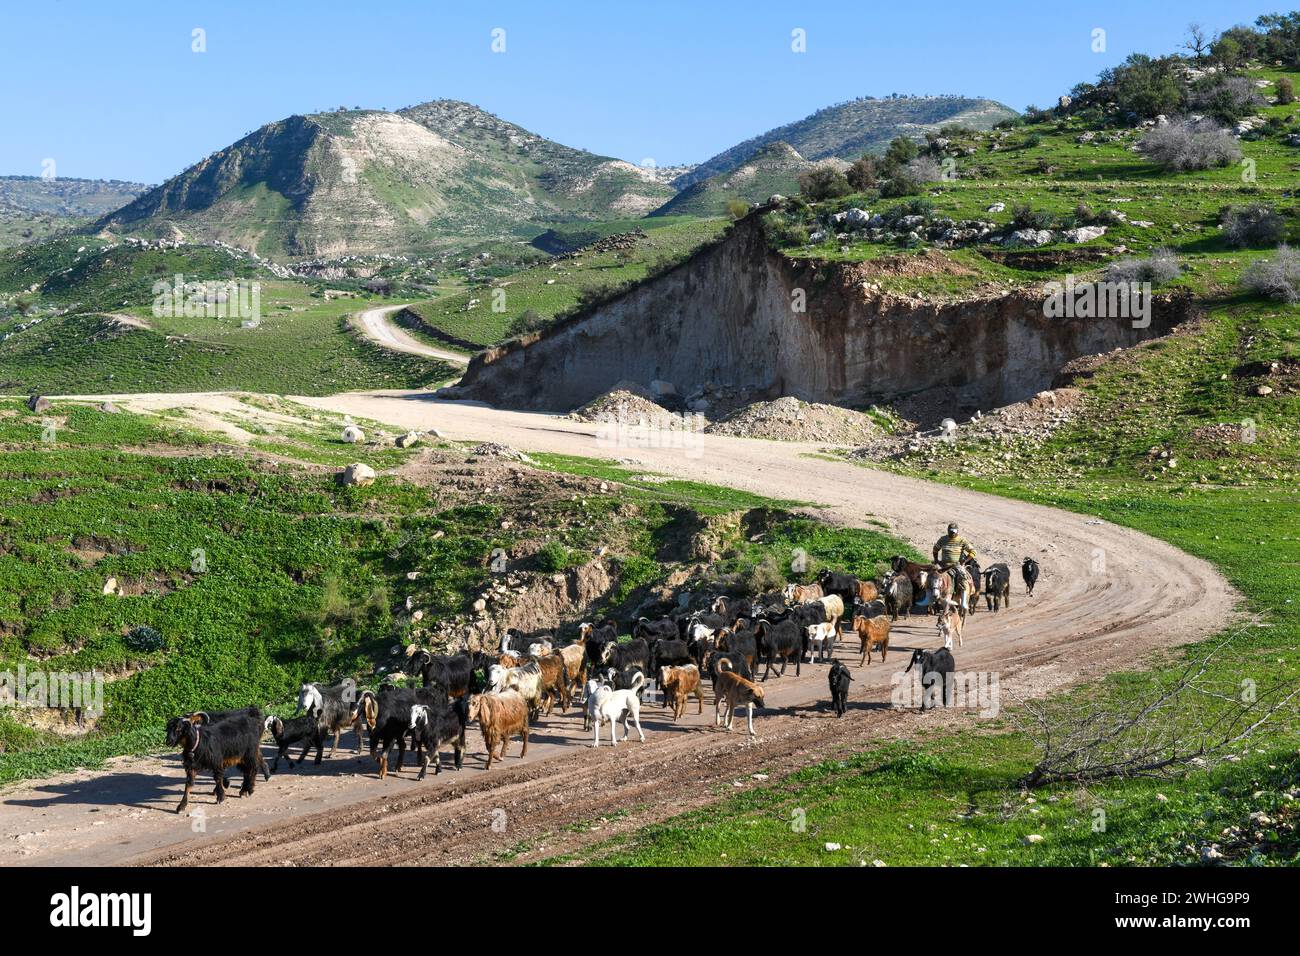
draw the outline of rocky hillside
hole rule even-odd
[[[531,235],[541,231],[539,223],[560,219],[609,218],[647,213],[673,194],[672,188],[630,164],[558,145],[463,102],[437,101],[394,113],[358,110],[290,117],[267,125],[195,165],[95,224],[94,228],[175,239],[220,240],[275,258],[440,249],[465,240]]]
[[[995,101],[955,96],[929,97],[860,98],[825,108],[803,119],[774,129],[745,141],[713,157],[673,182],[680,188],[686,188],[711,177],[737,170],[766,146],[782,140],[807,160],[814,161],[835,157],[851,161],[865,152],[880,151],[894,137],[901,134],[917,137],[946,125],[959,125],[977,129],[988,129],[998,122],[1016,115],[1015,111]]]
[[[805,159],[785,141],[777,141],[764,146],[737,168],[694,183],[651,214],[656,216],[686,214],[702,216],[714,216],[724,214],[728,200],[739,199],[749,203],[761,202],[778,193],[787,195],[798,192],[798,175],[818,164]]]
[[[55,232],[75,227],[88,218],[101,216],[129,202],[149,188],[143,184],[113,180],[100,180],[27,176],[0,176],[0,247],[43,238]]]

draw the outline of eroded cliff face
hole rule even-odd
[[[1072,358],[1127,346],[1166,333],[1191,313],[1187,298],[1155,298],[1148,327],[1136,329],[1128,318],[1048,318],[1042,291],[1027,290],[955,302],[933,302],[879,294],[871,287],[881,265],[795,262],[768,249],[757,215],[737,223],[729,237],[658,278],[540,333],[481,353],[471,363],[455,395],[503,407],[557,411],[569,411],[627,379],[647,385],[654,380],[670,381],[681,395],[727,387],[751,390],[757,399],[791,395],[805,400],[861,406],[938,386],[954,388],[964,405],[990,407],[1017,401],[1050,386],[1055,371]],[[911,260],[920,268],[943,268],[941,256]]]

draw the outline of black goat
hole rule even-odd
[[[924,650],[917,648],[914,652],[905,673],[910,671],[914,665],[919,665],[918,669],[921,676],[921,711],[927,710],[927,701],[932,699],[936,683],[942,686],[942,700],[945,707],[950,706],[953,680],[950,676],[955,672],[955,661],[950,651],[944,647],[934,650]]]
[[[755,633],[744,619],[738,619],[736,629],[722,632],[718,640],[718,650],[730,655],[735,655],[746,662],[749,674],[746,678],[751,680],[759,659],[758,648],[758,641]]]
[[[847,699],[852,679],[851,672],[840,660],[834,660],[828,673],[828,682],[832,705],[838,717],[842,717],[847,709]]]
[[[579,639],[584,641],[585,650],[588,664],[594,667],[601,664],[604,650],[606,646],[617,642],[617,626],[611,621],[607,621],[599,626],[589,623],[583,623],[579,625]]]
[[[644,672],[648,672],[650,652],[648,642],[643,639],[637,638],[625,643],[612,643],[605,646],[602,655],[602,663],[621,671],[633,665],[639,665]]]
[[[256,774],[260,769],[266,780],[270,777],[262,756],[260,743],[263,730],[261,711],[254,706],[242,712],[237,712],[219,721],[210,721],[207,714],[199,711],[177,727],[178,735],[177,743],[182,747],[186,780],[182,799],[175,812],[180,813],[186,809],[196,774],[201,771],[212,772],[216,784],[216,803],[221,804],[225,798],[224,772],[227,767],[238,766],[245,777],[239,795],[253,794]]]
[[[370,753],[377,761],[378,772],[381,779],[385,778],[388,771],[388,755],[390,749],[395,742],[398,750],[395,771],[400,773],[406,748],[406,736],[411,732],[412,708],[417,705],[424,705],[440,715],[445,712],[449,696],[445,688],[436,683],[429,687],[408,689],[385,685],[380,689],[375,727],[371,735]]]
[[[1000,563],[993,565],[984,572],[984,592],[987,606],[990,611],[995,611],[999,610],[1003,601],[1010,609],[1010,571],[1006,564]]]
[[[657,620],[641,617],[632,625],[632,635],[634,639],[639,638],[648,641],[660,639],[673,639],[679,636],[677,622],[671,618],[662,618]]]
[[[1033,595],[1034,588],[1039,576],[1039,565],[1034,559],[1027,557],[1023,560],[1022,569],[1022,576],[1029,596]]]
[[[824,595],[836,595],[840,597],[846,609],[852,606],[858,592],[858,579],[851,575],[824,569],[817,576],[817,583],[821,586]]]
[[[451,742],[454,749],[454,764],[456,771],[462,769],[465,746],[465,734],[468,721],[468,695],[453,700],[442,693],[438,705],[412,704],[409,729],[420,759],[420,771],[417,779],[424,779],[430,760],[434,762],[435,776],[441,772],[440,747]]]
[[[799,676],[802,659],[807,650],[807,631],[792,618],[777,622],[762,620],[755,625],[754,633],[758,641],[758,649],[761,657],[765,658],[765,668],[762,680],[766,681],[771,673],[774,662],[780,657],[781,667],[778,677],[784,676],[789,659],[793,658],[796,663],[796,676]]]
[[[428,687],[435,682],[442,684],[452,698],[465,696],[470,692],[475,671],[485,671],[494,662],[481,652],[473,652],[468,649],[453,655],[433,655],[424,650],[417,651],[411,656],[410,670],[421,675],[423,686]]]
[[[205,723],[213,723],[234,716],[247,714],[258,708],[254,707],[231,710],[194,712],[177,717],[170,718],[166,725],[166,742],[169,747],[179,746],[181,738],[185,725],[195,719]],[[222,786],[229,788],[229,778],[223,774]],[[214,789],[214,794],[218,791]]]
[[[277,754],[271,765],[272,772],[276,771],[281,758],[285,756],[290,770],[295,766],[291,756],[286,757],[291,746],[296,743],[305,742],[304,748],[298,762],[304,762],[313,745],[317,750],[317,763],[319,763],[325,737],[320,732],[318,723],[314,715],[308,714],[292,718],[287,721],[273,715],[266,718],[264,729],[271,734],[277,746]]]

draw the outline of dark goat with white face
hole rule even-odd
[[[356,747],[354,753],[362,753],[362,713],[358,705],[358,693],[355,683],[350,679],[336,685],[328,686],[317,683],[305,683],[301,685],[298,701],[298,707],[316,719],[322,737],[332,735],[333,741],[330,754],[332,759],[337,748],[340,734],[350,727],[356,734]],[[319,749],[314,763],[319,764],[323,758]]]
[[[435,776],[441,772],[440,748],[448,743],[452,744],[454,751],[454,766],[457,771],[462,769],[469,704],[468,696],[452,699],[439,692],[436,703],[412,704],[409,727],[420,761],[419,779],[424,779],[430,760],[435,764]]]
[[[319,730],[319,725],[314,715],[306,714],[285,720],[274,715],[268,716],[264,723],[265,730],[271,734],[277,746],[278,752],[271,765],[272,772],[276,771],[281,758],[286,757],[290,770],[294,767],[294,761],[291,756],[287,756],[291,746],[296,743],[304,742],[304,748],[298,762],[304,762],[313,745],[317,750],[317,763],[320,762],[324,739]]]

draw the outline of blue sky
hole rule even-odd
[[[1134,51],[1161,53],[1177,49],[1190,20],[1213,32],[1289,6],[1220,0],[1060,2],[1048,0],[790,2],[697,0],[487,3],[297,0],[44,1],[5,4],[0,16],[1,173],[39,175],[45,158],[55,159],[57,174],[159,182],[268,121],[341,105],[394,109],[442,96],[470,101],[554,140],[636,162],[651,159],[661,165],[701,161],[734,143],[833,103],[861,95],[958,93],[996,98],[1016,108],[1054,103],[1056,96]],[[791,31],[805,30],[806,53],[791,52]],[[191,52],[193,29],[205,30],[207,52]],[[1106,30],[1106,52],[1091,51],[1093,29]],[[505,53],[491,52],[493,29],[505,30]]]

